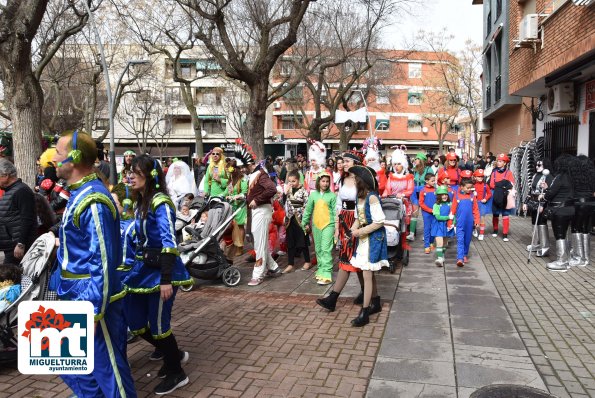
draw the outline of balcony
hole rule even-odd
[[[502,12],[502,0],[497,0],[496,3],[496,21],[499,18]]]
[[[495,103],[497,103],[500,101],[501,97],[501,75],[498,75],[495,80]]]
[[[490,11],[487,16],[486,27],[486,37],[488,37],[490,35],[492,26],[491,13]]]
[[[486,87],[485,98],[484,96],[485,102],[485,110],[486,110],[490,109],[491,105],[491,88],[489,85]]]

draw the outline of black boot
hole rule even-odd
[[[354,300],[353,303],[357,305],[362,305],[363,303],[363,296],[364,294],[363,289]]]
[[[382,305],[380,300],[380,296],[377,296],[372,298],[370,303],[369,310],[369,315],[372,315],[378,313],[382,311]]]
[[[361,327],[369,323],[369,308],[371,307],[362,307],[359,314],[357,318],[353,319],[351,322],[352,326],[357,327]]]
[[[316,303],[330,312],[333,312],[335,309],[337,300],[340,294],[334,291],[331,291],[331,292],[327,297],[319,299],[316,300]]]

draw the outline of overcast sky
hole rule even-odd
[[[467,39],[471,39],[477,43],[482,43],[482,25],[483,5],[472,5],[472,0],[417,0],[418,5],[413,9],[414,15],[400,17],[399,22],[390,28],[390,33],[386,43],[393,48],[407,48],[407,43],[411,43],[416,33],[420,30],[437,32],[446,27],[449,33],[455,36],[452,42],[452,50],[459,50]]]

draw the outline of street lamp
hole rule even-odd
[[[89,17],[89,22],[94,32],[99,49],[101,62],[104,74],[108,105],[110,136],[110,147],[109,151],[110,171],[109,181],[111,185],[115,185],[117,182],[117,175],[115,155],[114,118],[115,113],[114,104],[114,99],[112,95],[109,73],[105,55],[104,47],[98,30],[94,18],[93,14],[87,1],[82,1]],[[124,74],[128,69],[131,64],[148,63],[148,61],[144,61],[130,60],[127,64],[118,81],[118,85],[116,87],[116,92],[117,92]]]

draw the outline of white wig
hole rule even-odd
[[[408,162],[406,154],[405,155],[406,148],[403,144],[402,146],[396,148],[393,152],[391,158],[391,162],[393,166],[400,164],[403,166],[404,174],[406,174],[408,167]]]
[[[378,149],[380,142],[376,137],[370,137],[365,140],[362,148],[365,154],[365,164],[370,167],[376,171],[380,171],[380,155]]]
[[[326,149],[324,145],[319,141],[311,140],[307,140],[310,145],[309,150],[309,160],[315,160],[319,166],[324,168],[326,163]]]

